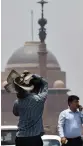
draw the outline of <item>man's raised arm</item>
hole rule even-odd
[[[18,104],[18,100],[15,100],[13,107],[13,113],[15,116],[19,116]]]
[[[43,78],[41,78],[41,77],[36,75],[39,79],[40,77],[42,82],[42,85],[41,90],[38,94],[34,95],[35,98],[40,101],[45,101],[47,97],[48,93],[48,82]]]

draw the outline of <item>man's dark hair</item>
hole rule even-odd
[[[68,105],[74,101],[75,100],[79,101],[79,97],[75,95],[72,95],[68,97]]]
[[[33,92],[38,94],[40,91],[41,89],[42,91],[43,84],[41,79],[34,78],[30,80],[29,85],[34,85],[34,89],[30,92],[34,93]]]
[[[25,97],[26,91],[20,87],[16,84],[14,86],[17,93],[17,98],[22,99],[24,99],[26,96]]]

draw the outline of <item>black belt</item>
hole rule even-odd
[[[76,140],[81,139],[81,136],[73,138],[67,138],[67,140]]]

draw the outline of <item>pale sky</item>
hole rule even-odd
[[[46,41],[48,49],[53,52],[59,62],[60,66],[61,66],[62,70],[66,72],[67,82],[67,86],[71,91],[71,93],[80,96],[83,105],[83,0],[49,0],[49,2],[45,7],[45,17],[46,17],[48,21],[47,28],[47,37]],[[40,18],[41,14],[41,12],[40,5],[36,3],[38,1],[34,0],[2,0],[2,18],[1,22],[2,26],[1,31],[2,29],[2,44],[1,48],[2,52],[2,69],[3,71],[5,67],[8,59],[12,54],[15,50],[22,46],[23,46],[25,41],[31,41],[31,10],[35,11],[34,12],[34,40],[39,40],[38,37],[38,30],[39,26],[36,21]]]

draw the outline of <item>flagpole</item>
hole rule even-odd
[[[31,32],[32,42],[33,40],[33,10],[31,10]]]

